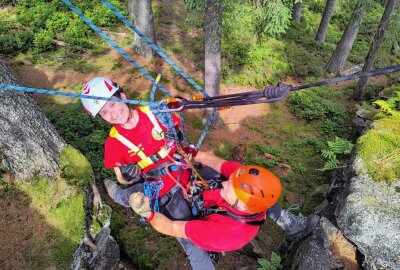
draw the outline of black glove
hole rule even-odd
[[[131,184],[132,184],[140,180],[141,178],[141,170],[135,163],[131,163],[131,164],[120,166],[119,167],[119,168],[124,179],[130,183]]]

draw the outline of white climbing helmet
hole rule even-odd
[[[94,77],[89,81],[85,84],[82,90],[82,95],[89,96],[96,96],[110,98],[115,92],[119,90],[119,85],[111,80],[105,77]],[[94,117],[97,115],[97,114],[106,103],[106,100],[101,100],[81,98],[82,105],[86,112]]]

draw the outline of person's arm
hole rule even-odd
[[[158,212],[154,213],[151,209],[150,205],[149,198],[144,196],[143,192],[136,192],[131,195],[129,199],[129,203],[133,210],[139,215],[147,219],[145,220],[150,223],[155,230],[163,234],[175,237],[183,238],[188,239],[185,232],[185,228],[187,221],[173,221],[168,218],[162,214]]]
[[[195,161],[200,163],[205,166],[209,167],[213,169],[219,173],[221,173],[221,165],[227,160],[225,160],[214,155],[211,151],[209,152],[199,151],[195,157],[194,156]]]
[[[120,184],[126,185],[130,184],[129,182],[124,179],[120,170],[119,167],[114,167],[114,171],[117,179]]]
[[[185,228],[187,221],[172,221],[162,214],[158,212],[155,212],[153,217],[149,222],[155,230],[163,234],[164,234],[175,237],[188,239],[185,232]]]

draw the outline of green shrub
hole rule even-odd
[[[88,9],[85,13],[86,16],[95,24],[100,27],[107,27],[112,26],[118,21],[119,21],[118,17],[115,16],[113,12],[104,5],[100,3],[96,3],[93,7]],[[110,1],[111,4],[124,15],[126,15],[127,14],[126,9],[123,8],[123,4],[119,1]]]
[[[64,40],[68,43],[69,43],[71,47],[69,48],[72,50],[76,49],[76,46],[85,47],[90,47],[90,43],[89,43],[88,39],[90,32],[90,30],[86,23],[84,22],[79,18],[74,18],[76,19],[71,20],[68,26],[65,31],[64,36]]]
[[[329,133],[333,131],[340,131],[347,128],[343,126],[349,121],[349,115],[344,106],[340,103],[339,99],[340,91],[326,87],[313,88],[313,89],[298,91],[291,94],[288,99],[291,109],[294,114],[302,119],[309,121],[322,121],[322,127],[325,132]]]
[[[10,33],[4,34],[0,34],[0,52],[10,54],[15,54],[19,51],[27,51],[31,46],[33,42],[33,33],[30,31],[11,31]]]
[[[45,28],[47,20],[51,18],[56,11],[55,7],[52,3],[48,3],[36,1],[36,3],[32,3],[28,8],[19,7],[16,9],[17,15],[17,20],[23,25],[31,27],[35,31]]]
[[[37,53],[41,53],[49,50],[53,47],[52,42],[53,38],[53,34],[50,31],[42,29],[35,33],[34,38],[33,45],[34,43],[34,51]]]
[[[67,27],[70,21],[70,17],[68,13],[64,12],[55,12],[52,16],[51,18],[46,21],[46,28],[54,34],[60,33],[64,31]]]

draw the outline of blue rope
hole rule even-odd
[[[178,145],[179,144],[179,140],[177,132],[175,126],[173,125],[172,114],[171,112],[163,113],[159,112],[158,109],[163,109],[168,108],[165,102],[166,101],[161,101],[155,104],[155,106],[153,105],[150,106],[150,109],[155,116],[159,119],[163,126],[167,128],[167,132],[171,131],[172,129],[174,139],[176,144]]]
[[[159,212],[159,203],[158,201],[159,197],[159,193],[161,189],[162,189],[164,184],[162,180],[155,182],[148,183],[150,182],[145,182],[144,185],[144,195],[150,198],[150,205],[154,212]]]
[[[121,48],[114,42],[103,32],[86,17],[84,16],[82,12],[75,7],[70,1],[66,0],[60,0],[62,1],[85,22],[98,34],[108,43],[115,49],[128,61],[135,67],[148,79],[154,84],[156,81],[153,77],[136,62]],[[166,89],[160,84],[158,86],[167,96],[172,97]]]
[[[130,100],[115,98],[111,98],[95,96],[89,96],[85,95],[66,92],[51,90],[36,88],[31,88],[25,87],[6,84],[0,84],[0,89],[7,90],[19,91],[24,92],[40,93],[43,94],[56,95],[69,97],[74,98],[81,98],[92,99],[110,101],[115,101],[120,102],[137,105],[144,105],[149,106],[151,102],[147,102],[135,100]]]
[[[217,114],[217,109],[214,109],[212,113],[208,119],[204,127],[204,129],[201,135],[197,145],[196,146],[197,151],[200,147],[208,131],[210,126],[211,126],[212,122]]]
[[[155,99],[155,93],[157,89],[159,82],[161,78],[161,74],[158,74],[156,78],[156,82],[153,84],[152,89],[150,95],[150,102],[154,103]]]
[[[114,6],[106,0],[101,0],[102,3],[106,6],[124,23],[130,28],[139,36],[140,36],[145,43],[146,43],[161,57],[183,77],[196,89],[201,92],[204,96],[208,97],[209,95],[187,74],[178,66],[163,52],[146,36],[139,31],[135,26],[118,11],[116,10]]]

